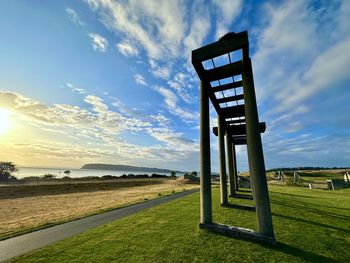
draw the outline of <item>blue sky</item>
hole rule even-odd
[[[286,166],[349,166],[350,140],[350,91],[350,1],[255,1],[223,0],[167,1],[149,0],[111,1],[107,0],[67,1],[14,1],[0,1],[0,106],[1,114],[11,125],[0,137],[0,160],[10,160],[22,166],[61,167],[78,167],[87,162],[116,163],[183,170],[199,170],[199,82],[190,62],[191,50],[212,42],[227,32],[248,30],[260,119],[268,124],[266,132],[262,137],[267,168]],[[238,164],[240,170],[247,170],[247,154],[244,146],[238,148]],[[217,138],[212,136],[212,170],[218,171]],[[211,125],[216,127],[216,115],[212,107]]]

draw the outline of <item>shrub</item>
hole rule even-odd
[[[49,180],[53,179],[57,176],[56,175],[50,174],[46,174],[42,176],[42,179]]]
[[[103,174],[102,179],[107,180],[113,179],[117,179],[117,177],[112,175],[104,175]]]
[[[302,179],[302,178],[299,180],[295,181],[293,177],[289,177],[288,179],[287,177],[286,183],[288,186],[292,186],[303,187],[305,186],[305,180]]]
[[[16,180],[18,179],[14,176],[10,174],[13,172],[17,172],[19,170],[15,167],[17,166],[11,162],[0,162],[0,181],[7,181],[12,180]]]
[[[151,176],[153,178],[165,178],[168,176],[164,175],[158,174],[153,173]]]

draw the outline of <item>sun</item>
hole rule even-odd
[[[6,133],[7,132],[11,125],[10,112],[5,109],[1,108],[0,109],[0,135],[2,135]]]

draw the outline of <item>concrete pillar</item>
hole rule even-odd
[[[225,132],[225,122],[223,117],[219,115],[218,116],[218,134],[219,150],[219,154],[220,174],[220,186],[221,192],[220,190],[221,198],[221,204],[222,206],[226,206],[228,204],[227,185],[226,167],[225,154],[225,144],[224,140]]]
[[[210,139],[209,106],[209,100],[208,87],[205,83],[201,81],[200,84],[200,223],[205,224],[212,224],[212,212],[211,177],[210,154]]]
[[[265,169],[263,151],[259,128],[259,123],[256,100],[251,62],[250,58],[243,58],[243,72],[242,76],[244,95],[245,106],[246,128],[247,143],[249,167],[252,183],[252,187],[256,209],[258,222],[258,230],[259,234],[266,238],[274,239],[274,234],[270,208],[270,204]]]
[[[235,190],[237,191],[239,190],[238,175],[237,169],[237,165],[236,150],[235,145],[236,144],[232,143],[232,147],[233,159],[234,175],[234,182]]]
[[[228,165],[229,189],[230,197],[233,197],[235,194],[235,187],[234,170],[232,146],[232,136],[227,134],[226,134],[226,145],[227,153]]]

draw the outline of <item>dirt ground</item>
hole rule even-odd
[[[188,181],[182,179],[172,180],[133,179],[122,181],[73,183],[75,182],[60,184],[55,183],[47,185],[38,184],[11,186],[0,186],[0,239],[4,238],[18,232],[22,232],[45,225],[69,220],[81,217],[101,211],[143,201],[146,199],[152,199],[157,198],[159,194],[163,195],[199,187],[199,185],[189,183]]]

